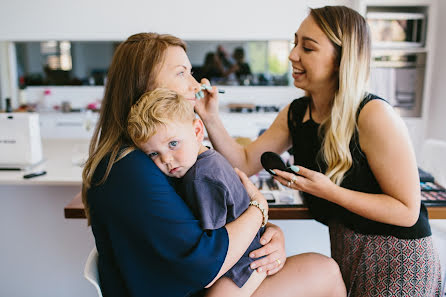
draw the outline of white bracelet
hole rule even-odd
[[[258,208],[261,211],[263,218],[262,226],[260,227],[263,227],[267,224],[268,220],[268,214],[264,207],[256,201],[252,200],[251,200],[249,204],[249,206],[254,206]]]

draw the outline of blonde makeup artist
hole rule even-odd
[[[261,170],[260,157],[265,150],[280,153],[292,147],[294,152],[294,174],[276,170],[276,179],[286,186],[303,192],[310,210],[315,219],[329,226],[332,256],[339,264],[349,296],[439,296],[441,275],[438,255],[434,247],[426,209],[420,201],[420,189],[416,161],[409,137],[403,121],[386,101],[366,91],[370,61],[370,39],[368,27],[363,17],[352,9],[342,6],[328,6],[312,9],[295,34],[294,46],[289,56],[293,71],[294,85],[306,91],[306,96],[295,100],[280,112],[270,128],[255,141],[246,147],[239,146],[226,132],[218,115],[216,93],[212,93],[206,100],[197,103],[196,108],[206,127],[214,148],[227,158],[232,165],[251,175]]]

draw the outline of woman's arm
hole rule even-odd
[[[228,133],[224,127],[218,113],[218,97],[216,87],[209,91],[204,99],[197,101],[195,109],[205,124],[208,134],[214,148],[218,151],[230,162],[232,166],[239,168],[249,176],[254,174],[261,170],[260,155],[266,151],[272,151],[280,154],[291,146],[291,139],[288,127],[287,117],[288,113],[289,105],[284,108],[278,115],[272,124],[262,135],[249,145],[243,146],[237,143]],[[207,80],[203,79],[202,83],[210,84]]]
[[[385,219],[386,215],[390,217],[393,224],[404,226],[412,226],[418,220],[421,196],[419,179],[415,155],[407,129],[403,121],[395,112],[390,105],[383,101],[379,100],[373,100],[364,106],[361,112],[358,120],[359,140],[362,151],[365,153],[370,167],[384,194],[377,199],[381,200],[372,199],[370,203],[379,219]]]
[[[334,184],[323,174],[301,167],[295,180],[291,185],[292,188],[297,189],[338,204],[352,212],[374,221],[401,226],[409,227],[415,224],[419,217],[420,197],[419,179],[415,157],[407,131],[403,121],[392,109],[387,103],[379,100],[373,100],[366,105],[361,112],[358,122],[360,145],[367,158],[370,167],[384,194],[371,194],[345,189]],[[285,186],[295,175],[277,170],[279,176],[278,180]]]

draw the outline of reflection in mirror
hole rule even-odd
[[[119,42],[82,42],[60,41],[48,41],[44,42],[16,42],[17,70],[19,83],[21,87],[27,86],[44,85],[104,85],[106,78],[108,68],[115,50]]]
[[[289,67],[288,56],[291,44],[289,41],[187,41],[188,55],[191,61],[195,78],[199,80],[204,77],[209,78],[212,84],[225,85],[288,85],[289,77]],[[96,42],[86,41],[45,41],[43,42],[15,42],[16,47],[18,82],[20,88],[39,85],[105,85],[107,73],[113,54],[120,42],[114,41],[100,41]]]
[[[288,85],[289,69],[288,55],[290,50],[290,41],[227,41],[223,42],[219,41],[187,41],[188,52],[193,68],[195,78],[199,80],[204,77],[210,79],[212,84],[223,85]]]

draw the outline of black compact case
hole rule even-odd
[[[261,163],[263,167],[266,171],[272,175],[276,175],[271,170],[277,169],[283,171],[284,171],[295,174],[291,169],[286,166],[284,161],[282,159],[277,153],[271,152],[264,152],[261,156]]]

